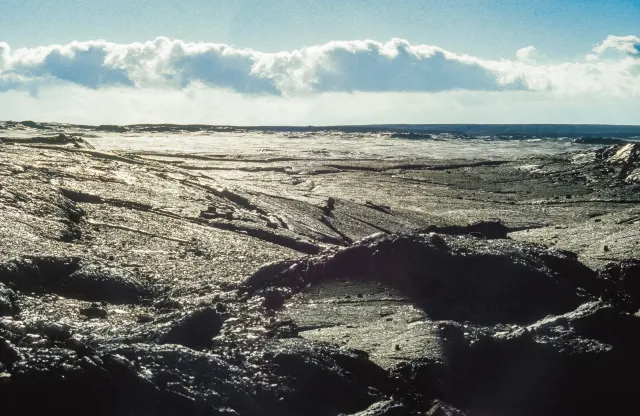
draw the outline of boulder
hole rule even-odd
[[[375,403],[365,410],[360,412],[355,413],[351,416],[409,416],[412,414],[403,403],[390,400]]]
[[[188,314],[157,340],[161,344],[178,344],[189,348],[196,349],[206,348],[210,346],[213,338],[219,333],[223,322],[222,318],[214,308],[207,307]]]
[[[82,264],[80,268],[70,275],[60,287],[60,293],[67,296],[89,301],[96,302],[103,301],[115,304],[121,304],[136,303],[148,292],[135,275],[125,269],[93,263]]]
[[[86,262],[74,257],[33,256],[12,260],[0,265],[0,281],[13,286],[20,290],[31,292],[38,292],[49,291],[66,297],[95,302],[103,301],[116,304],[136,303],[149,292],[134,274],[125,269],[96,262]]]
[[[15,291],[11,290],[1,283],[0,284],[0,316],[6,316],[13,315],[18,312],[18,307],[16,304],[16,296]]]

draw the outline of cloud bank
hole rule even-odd
[[[194,84],[243,94],[284,96],[299,96],[330,92],[388,92],[507,91],[521,90],[551,92],[562,94],[598,93],[617,96],[640,96],[640,38],[633,36],[609,36],[579,62],[544,63],[545,57],[532,46],[518,50],[515,59],[488,60],[473,56],[456,54],[436,46],[410,44],[407,40],[393,39],[384,43],[373,41],[337,41],[292,51],[269,53],[212,43],[190,43],[162,37],[143,43],[119,44],[102,41],[75,42],[65,45],[53,45],[34,48],[12,49],[8,44],[0,42],[0,91],[25,90],[35,93],[42,87],[65,84],[94,89],[115,88],[184,90]]]
[[[0,41],[0,119],[55,121],[93,124],[161,122],[224,124],[302,124],[445,123],[589,123],[640,124],[640,38],[633,36],[609,36],[580,58],[564,62],[553,62],[533,46],[527,46],[502,59],[492,60],[452,52],[436,46],[412,44],[405,40],[393,39],[387,42],[365,41],[336,41],[297,50],[268,53],[221,44],[185,42],[161,37],[148,42],[127,44],[93,41],[17,49]]]

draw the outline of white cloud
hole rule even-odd
[[[517,51],[516,54],[518,61],[528,64],[534,64],[542,58],[542,54],[533,46],[527,46],[529,47],[522,48]]]
[[[477,58],[462,56],[428,45],[411,45],[407,41],[396,39],[383,43],[372,41],[355,41],[333,42],[290,52],[266,53],[219,44],[203,43],[190,43],[164,38],[159,38],[145,43],[117,44],[101,41],[80,42],[29,49],[19,49],[9,54],[5,71],[14,75],[49,82],[53,79],[70,82],[92,88],[114,85],[129,85],[141,88],[156,87],[183,88],[194,82],[198,82],[243,93],[280,94],[288,95],[301,93],[331,91],[439,91],[457,89],[482,90],[496,90],[506,88],[497,82],[495,72],[488,68]]]
[[[572,62],[556,64],[532,65],[519,62],[504,61],[496,64],[495,68],[500,74],[501,81],[508,84],[518,81],[522,83],[527,90],[552,92],[561,97],[572,96],[587,93],[597,93],[605,96],[634,97],[640,96],[640,60],[626,57],[615,61],[604,61]]]
[[[273,79],[279,90],[288,93],[316,91],[366,91],[435,92],[461,89],[486,91],[505,89],[505,85],[499,84],[495,72],[483,65],[482,61],[476,58],[457,55],[437,47],[425,45],[412,45],[405,40],[394,39],[385,43],[370,40],[362,41],[338,41],[291,52],[283,52],[276,54],[262,54],[254,65],[252,73],[263,78]]]
[[[632,35],[626,36],[618,36],[610,35],[600,44],[593,49],[593,51],[597,56],[601,55],[610,50],[614,50],[633,56],[640,56],[640,38]]]
[[[454,53],[435,46],[413,44],[397,38],[384,43],[373,41],[336,41],[297,50],[269,53],[212,43],[190,43],[161,37],[144,43],[118,44],[99,40],[12,50],[6,43],[0,43],[0,113],[2,118],[50,120],[96,123],[174,122],[236,124],[312,124],[403,122],[545,122],[563,116],[558,122],[609,122],[640,123],[639,116],[628,108],[640,108],[640,38],[610,36],[594,49],[591,56],[579,61],[550,63],[533,45],[516,51],[516,59],[489,60]]]
[[[538,63],[541,54],[532,45],[517,51],[517,60],[486,60],[466,55],[459,55],[435,46],[410,44],[407,40],[396,39],[383,43],[370,40],[360,41],[337,41],[288,52],[268,53],[211,43],[190,43],[161,37],[144,43],[118,44],[102,41],[91,41],[13,50],[6,44],[0,44],[0,91],[29,86],[33,91],[38,86],[66,82],[94,89],[117,86],[126,86],[139,89],[150,88],[183,89],[194,83],[250,94],[293,95],[323,92],[434,92],[460,90],[493,91],[524,89],[539,91],[553,91],[564,94],[600,91],[609,94],[638,94],[640,87],[640,61],[629,56],[610,61],[595,59],[576,62],[543,65]],[[634,56],[638,51],[638,37],[610,37],[593,50],[597,55],[612,48]]]
[[[10,48],[8,44],[4,42],[0,42],[0,73],[2,73],[7,65],[8,65],[8,62],[10,54]]]

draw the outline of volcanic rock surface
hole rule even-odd
[[[5,415],[42,413],[120,415],[356,415],[360,416],[425,415],[636,415],[637,376],[640,372],[640,181],[640,144],[622,144],[575,153],[510,160],[338,160],[318,154],[305,158],[260,158],[260,154],[229,155],[104,151],[75,136],[4,138],[0,142],[0,408]]]

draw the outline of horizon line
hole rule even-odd
[[[95,124],[73,123],[53,121],[15,120],[0,120],[0,123],[13,123],[20,124],[29,123],[45,125],[47,124],[58,125],[64,125],[82,127],[109,127],[107,126],[122,127],[153,126],[178,126],[192,127],[197,126],[223,128],[329,128],[352,127],[386,127],[409,126],[568,126],[611,127],[623,127],[640,128],[640,124],[620,124],[598,123],[545,123],[541,122],[537,123],[386,123],[364,124],[258,124],[254,125],[232,124],[183,123],[175,123],[171,122],[161,123],[133,123],[125,124],[111,123]]]

